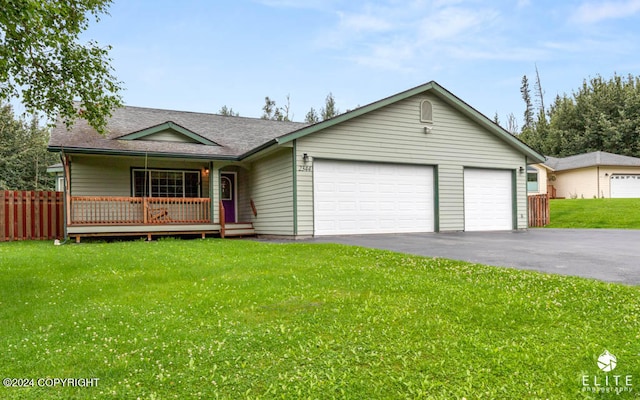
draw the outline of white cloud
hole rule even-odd
[[[625,1],[613,1],[591,2],[581,4],[573,15],[571,19],[576,22],[581,23],[595,23],[603,20],[625,18],[640,12],[640,0],[627,0]]]
[[[547,59],[553,50],[541,43],[523,43],[520,39],[519,25],[512,20],[515,9],[529,5],[529,0],[518,0],[505,9],[474,0],[415,0],[408,2],[400,0],[385,0],[352,7],[348,12],[336,11],[337,21],[320,35],[316,44],[322,47],[331,48],[338,58],[347,59],[371,68],[401,72],[414,71],[423,68],[446,68],[462,61],[467,62],[478,60],[525,62]]]
[[[258,3],[269,7],[284,8],[309,9],[326,9],[333,5],[334,2],[331,0],[254,0]]]
[[[454,41],[469,37],[471,32],[475,32],[484,28],[496,17],[492,12],[472,10],[456,7],[452,8],[445,8],[423,18],[420,24],[420,32],[424,40],[452,40]]]
[[[390,21],[388,21],[381,17],[372,15],[358,15],[346,14],[339,12],[341,28],[348,31],[359,32],[377,32],[388,31],[393,27]]]
[[[365,54],[358,54],[349,58],[359,64],[364,66],[387,70],[400,71],[407,71],[414,68],[408,67],[409,61],[413,59],[415,55],[415,48],[407,43],[396,42],[394,43],[374,45],[370,47],[370,51]]]

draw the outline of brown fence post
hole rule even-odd
[[[530,227],[542,227],[550,223],[549,196],[548,194],[541,194],[539,195],[532,195],[528,196],[528,221]]]
[[[7,214],[5,210],[5,206],[7,201],[6,191],[0,191],[0,241],[8,241],[7,235],[8,237],[7,228]]]
[[[225,210],[222,201],[219,201],[219,216],[220,230],[220,234],[221,238],[225,238]]]

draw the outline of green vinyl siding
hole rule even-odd
[[[127,197],[132,196],[131,174],[132,168],[144,170],[145,166],[149,169],[192,170],[204,170],[210,165],[204,161],[172,160],[149,158],[145,161],[144,157],[91,156],[86,155],[71,155],[71,196],[112,196]],[[209,179],[201,173],[201,197],[209,197]]]
[[[197,143],[199,142],[171,129],[151,134],[136,140],[153,141],[165,141],[169,142],[192,143]]]
[[[293,185],[292,148],[283,148],[253,163],[247,175],[248,180],[247,189],[248,198],[253,199],[257,210],[257,216],[251,215],[250,221],[253,222],[256,233],[266,235],[293,235],[293,202],[292,191]]]
[[[463,167],[508,169],[515,170],[524,165],[522,154],[504,140],[461,113],[437,96],[422,94],[405,99],[299,139],[297,143],[297,159],[300,164],[304,152],[314,159],[321,158],[430,165],[437,166],[438,176],[438,218],[440,231],[459,231],[464,229]],[[313,235],[313,171],[298,172],[297,183],[298,235]],[[517,203],[517,228],[526,228],[526,175],[517,173],[516,177]],[[431,133],[425,133],[425,123],[420,122],[420,105],[423,100],[429,100],[433,106],[433,121]]]

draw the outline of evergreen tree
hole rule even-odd
[[[319,116],[316,110],[312,107],[311,108],[305,117],[305,122],[312,124],[318,123],[320,120]]]
[[[275,100],[271,100],[269,96],[265,97],[265,104],[262,109],[263,109],[263,114],[260,119],[283,121],[291,121],[289,113],[290,113],[290,97],[288,94],[286,98],[287,104],[283,107],[277,107]]]
[[[274,119],[274,114],[276,109],[277,110],[276,106],[276,102],[273,100],[271,100],[269,96],[265,96],[265,103],[262,109],[263,110],[263,114],[260,119],[264,119],[269,120]]]
[[[329,93],[326,98],[324,107],[322,107],[320,111],[320,115],[323,121],[334,117],[340,114],[339,110],[337,109],[335,104],[335,100],[332,93]]]
[[[523,126],[523,131],[529,129],[533,128],[533,106],[532,106],[530,90],[527,76],[525,74],[522,79],[522,83],[520,91],[521,91],[522,97],[525,103],[524,119]]]
[[[556,97],[546,116],[540,113],[537,122],[533,128],[522,132],[519,138],[545,155],[561,157],[595,151],[605,151],[618,154],[640,157],[640,77],[628,76],[624,78],[615,74],[612,79],[606,80],[600,76],[584,81],[582,87],[571,96],[565,95]]]
[[[38,125],[38,120],[35,116],[29,121],[16,118],[10,105],[1,105],[0,110],[0,189],[15,190],[53,190],[55,185],[55,178],[46,172],[48,166],[58,161],[57,155],[47,151],[49,136],[48,131]]]
[[[239,113],[234,111],[233,108],[228,107],[225,105],[223,105],[221,109],[218,112],[219,115],[236,117],[239,116]]]

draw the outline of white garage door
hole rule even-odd
[[[512,172],[505,170],[477,169],[464,169],[464,203],[465,231],[513,230]]]
[[[313,173],[314,195],[314,235],[420,232],[434,232],[434,208],[433,167],[421,166],[344,161],[343,161],[315,160]]]
[[[629,174],[623,175],[619,174],[615,174],[611,176],[611,186],[610,186],[612,198],[640,198],[640,175],[635,175]]]

